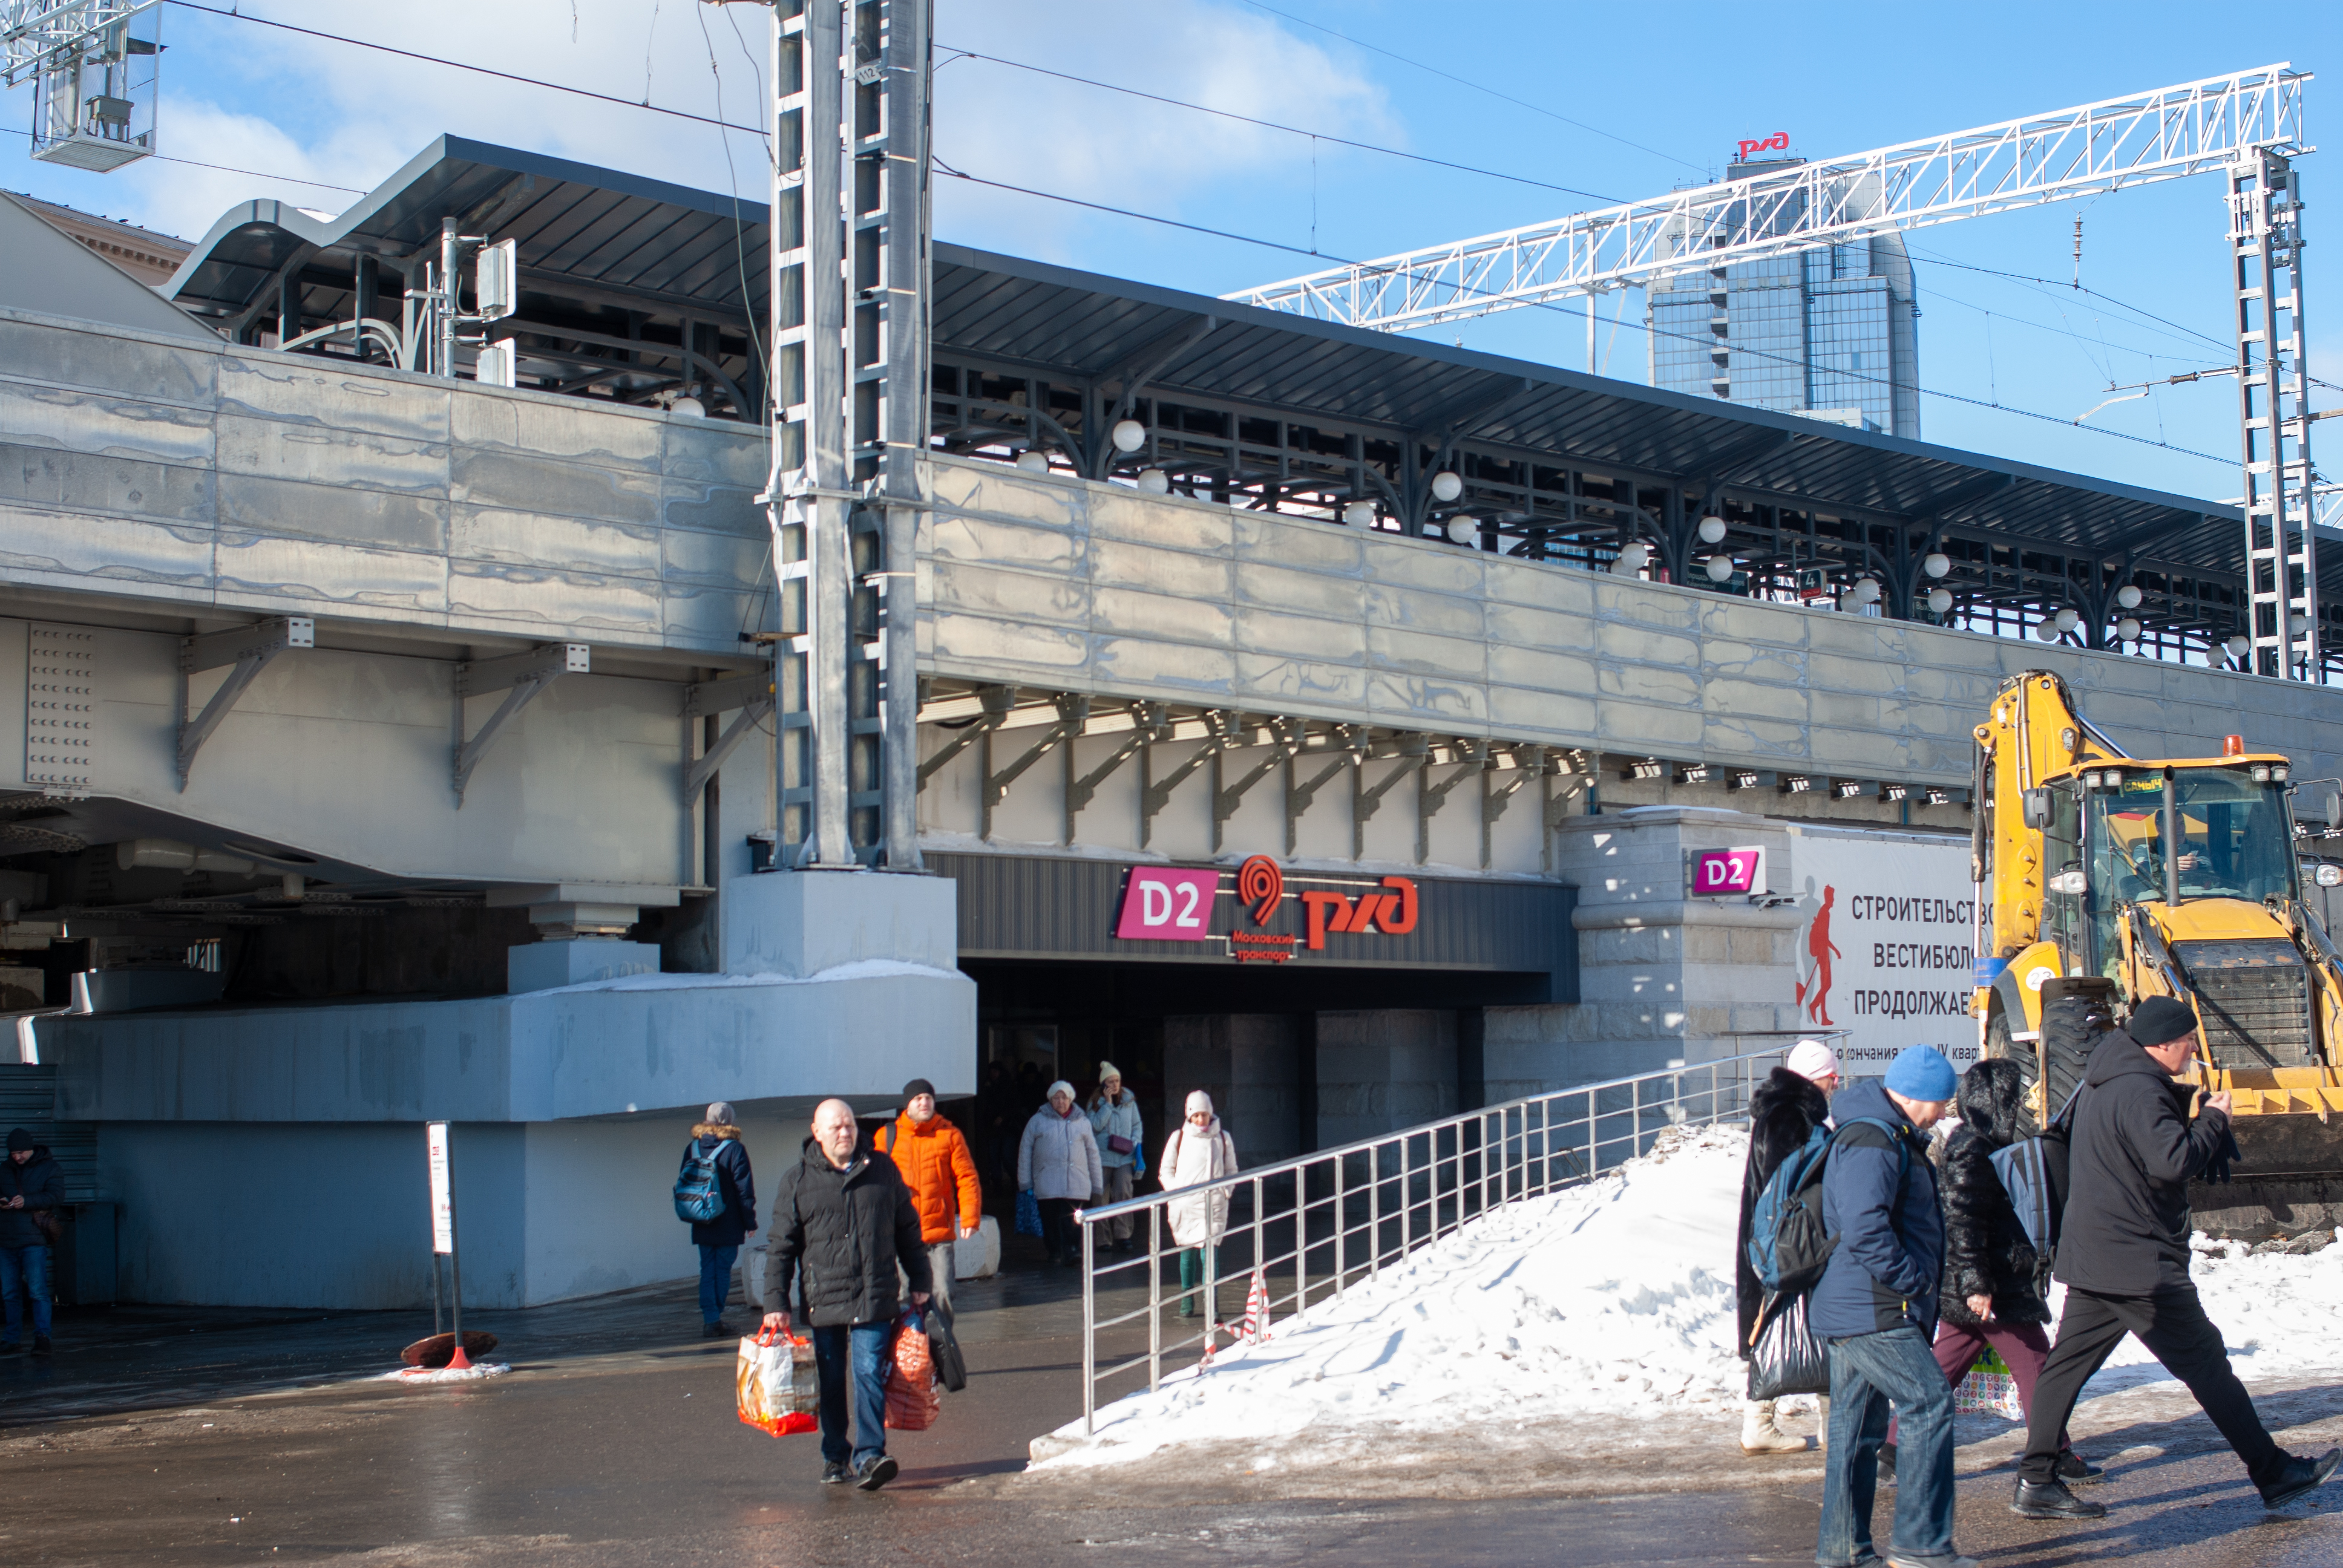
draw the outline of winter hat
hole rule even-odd
[[[35,1146],[33,1135],[27,1131],[20,1127],[11,1130],[7,1135],[7,1151],[11,1153],[32,1151]]]
[[[1096,1075],[1099,1081],[1102,1081],[1110,1078],[1120,1079],[1122,1075],[1120,1069],[1110,1061],[1101,1061],[1097,1065]]]
[[[936,1092],[931,1082],[924,1078],[915,1078],[905,1083],[902,1093],[906,1102],[921,1095],[934,1097]]]
[[[1051,1083],[1045,1091],[1044,1100],[1052,1099],[1061,1091],[1071,1099],[1075,1098],[1075,1091],[1071,1084],[1061,1079]]]
[[[1185,1114],[1192,1115],[1201,1111],[1209,1116],[1214,1114],[1214,1108],[1209,1094],[1201,1089],[1190,1092],[1185,1101]]]
[[[2197,1027],[2197,1018],[2188,1006],[2170,997],[2156,996],[2145,1000],[2133,1011],[2127,1030],[2135,1041],[2144,1046],[2161,1045],[2195,1032]]]
[[[1785,1065],[1793,1072],[1814,1082],[1840,1072],[1840,1067],[1835,1053],[1819,1040],[1806,1039],[1799,1041],[1787,1055]]]
[[[1959,1076],[1946,1057],[1930,1046],[1916,1044],[1906,1048],[1892,1062],[1885,1078],[1885,1088],[1911,1101],[1943,1102],[1951,1101],[1956,1095]]]

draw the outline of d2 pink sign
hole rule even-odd
[[[1130,872],[1115,935],[1120,939],[1206,940],[1220,876],[1212,869],[1141,867]]]
[[[1721,897],[1758,893],[1765,891],[1764,852],[1762,846],[1696,851],[1692,868],[1692,894],[1696,897]]]

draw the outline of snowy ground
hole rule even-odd
[[[1586,1187],[1499,1210],[1334,1300],[1276,1324],[1269,1342],[1222,1351],[1210,1368],[1167,1376],[1159,1393],[1133,1395],[1099,1411],[1094,1438],[1076,1422],[1032,1444],[1037,1470],[1122,1463],[1192,1445],[1240,1444],[1288,1463],[1313,1448],[1356,1457],[1421,1436],[1533,1431],[1552,1422],[1602,1433],[1604,1447],[1636,1446],[1738,1410],[1745,1372],[1736,1356],[1731,1254],[1746,1133],[1736,1128],[1667,1136],[1653,1153]],[[2343,1244],[2309,1256],[2228,1256],[2199,1250],[2194,1271],[2210,1316],[2225,1330],[2239,1375],[2254,1384],[2343,1371]],[[2086,1398],[2169,1380],[2137,1343],[2128,1340],[2091,1386]]]

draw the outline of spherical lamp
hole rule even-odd
[[[2034,626],[2034,635],[2039,639],[2046,642],[2056,640],[2060,633],[2054,618],[2045,618]]]
[[[2309,618],[2300,614],[2291,614],[2288,618],[2289,637],[2298,638],[2307,635],[2310,629],[2311,624]]]
[[[1726,537],[1729,526],[1721,516],[1710,515],[1701,518],[1697,528],[1698,536],[1703,542],[1711,545],[1720,544]]]
[[[1929,592],[1926,601],[1929,610],[1939,616],[1949,614],[1954,605],[1954,596],[1948,588],[1937,588]]]
[[[1875,579],[1867,577],[1858,579],[1853,586],[1852,593],[1858,605],[1870,605],[1877,602],[1881,596],[1881,587]]]
[[[2079,612],[2071,607],[2061,607],[2052,618],[2059,633],[2071,632],[2080,624],[2081,618]]]
[[[1463,484],[1460,475],[1449,470],[1442,470],[1432,476],[1431,490],[1434,498],[1443,503],[1453,502],[1463,495]]]
[[[1376,511],[1373,503],[1363,500],[1358,500],[1348,504],[1342,508],[1342,520],[1347,527],[1372,527],[1375,520]]]
[[[1730,580],[1735,568],[1733,559],[1729,556],[1719,554],[1709,557],[1704,566],[1705,574],[1712,582],[1722,584]]]
[[[1480,529],[1478,518],[1468,516],[1459,516],[1451,518],[1446,525],[1446,536],[1452,542],[1462,545],[1477,542]]]
[[[2117,638],[2123,643],[2135,643],[2140,638],[2142,632],[2142,623],[2135,618],[2127,617],[2118,620],[2116,629]]]
[[[1043,474],[1049,472],[1050,465],[1046,453],[1038,449],[1030,449],[1019,455],[1016,460],[1016,466],[1022,470],[1031,473]]]
[[[1123,453],[1136,452],[1145,442],[1147,434],[1145,427],[1136,419],[1125,418],[1117,422],[1111,429],[1111,438],[1116,449]]]
[[[1141,471],[1137,477],[1137,487],[1142,492],[1153,495],[1162,495],[1168,493],[1169,486],[1168,477],[1164,470],[1157,467],[1150,467]]]
[[[2251,648],[2250,638],[2242,634],[2230,636],[2223,645],[2231,660],[2241,661],[2245,659]]]
[[[1932,551],[1923,558],[1922,567],[1925,573],[1931,578],[1940,579],[1948,575],[1952,565],[1950,558],[1943,551]]]
[[[2115,596],[2115,600],[2118,608],[2127,611],[2137,609],[2143,601],[2142,590],[2135,585],[2127,584],[2118,588]]]
[[[1641,541],[1630,541],[1622,547],[1611,568],[1613,572],[1622,575],[1635,575],[1644,569],[1649,560],[1649,547]]]

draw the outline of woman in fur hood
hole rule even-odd
[[[1828,1122],[1828,1093],[1839,1085],[1838,1063],[1834,1053],[1818,1040],[1802,1040],[1752,1093],[1750,1142],[1740,1203],[1735,1262],[1739,1354],[1747,1362],[1764,1292],[1746,1257],[1755,1204],[1780,1164],[1805,1143],[1814,1129]],[[1784,1432],[1776,1426],[1775,1401],[1745,1400],[1742,1444],[1746,1453],[1805,1452],[1808,1439]]]
[[[1997,1352],[2014,1374],[2023,1406],[2030,1412],[2035,1382],[2050,1350],[2044,1326],[2052,1321],[2047,1301],[2052,1260],[2031,1245],[1992,1161],[1993,1154],[2032,1133],[2022,1069],[2014,1060],[1990,1059],[1972,1065],[1961,1078],[1956,1102],[1960,1121],[1943,1146],[1939,1187],[1946,1238],[1935,1357],[1956,1390],[1989,1347]],[[2101,1472],[2072,1452],[2062,1433],[2058,1477],[2067,1483],[2096,1479]],[[1893,1427],[1880,1462],[1885,1470],[1895,1463]]]

